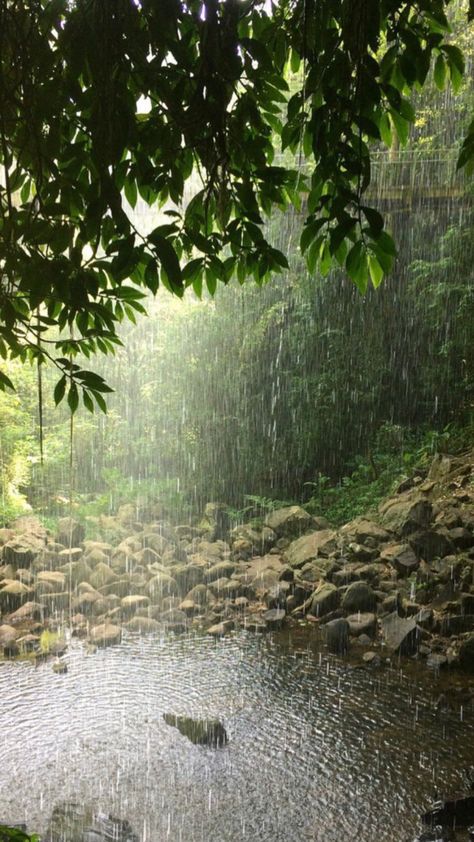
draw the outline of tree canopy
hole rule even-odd
[[[115,351],[119,322],[144,310],[143,298],[161,286],[180,297],[190,285],[199,297],[204,286],[212,296],[219,282],[252,278],[260,284],[287,266],[286,256],[274,246],[264,222],[273,209],[295,205],[305,218],[300,244],[311,272],[326,272],[335,259],[364,293],[370,281],[375,288],[390,270],[396,249],[379,212],[364,199],[371,176],[371,148],[406,142],[415,115],[411,94],[423,86],[432,66],[437,86],[460,86],[465,65],[462,52],[451,40],[446,0],[279,0],[160,0],[0,0],[0,273],[0,354],[41,363],[51,360],[61,373],[54,394],[57,403],[66,395],[70,409],[75,412],[81,395],[86,408],[105,407],[104,394],[110,389],[100,376],[79,366],[76,357]],[[162,210],[156,226],[147,234],[137,226],[133,212],[138,201]],[[474,159],[474,123],[469,127],[459,158],[460,167]],[[189,199],[189,180],[198,176],[199,186]],[[6,374],[0,372],[0,387],[12,386]]]

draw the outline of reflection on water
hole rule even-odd
[[[36,669],[26,664],[4,664],[0,671],[0,818],[14,822],[26,820],[30,829],[45,830],[55,803],[78,798],[94,809],[129,819],[142,842],[284,842],[302,840],[326,842],[404,842],[415,837],[419,814],[437,790],[460,788],[462,768],[472,763],[474,752],[474,711],[456,708],[442,714],[434,709],[435,680],[428,672],[408,679],[395,669],[371,674],[345,665],[309,650],[297,652],[271,637],[240,636],[217,641],[205,638],[129,638],[120,646],[87,656],[78,644],[69,651],[69,673],[56,676],[48,663]],[[223,719],[229,735],[228,747],[216,751],[194,745],[163,721],[164,712]]]

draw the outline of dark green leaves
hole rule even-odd
[[[148,235],[148,240],[152,245],[158,259],[165,274],[164,284],[169,287],[171,291],[181,297],[184,291],[183,280],[179,260],[175,250],[171,242],[155,229],[152,233]]]
[[[18,828],[14,828],[0,824],[0,842],[40,842],[39,837],[35,834],[28,834]]]

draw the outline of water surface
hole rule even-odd
[[[206,638],[128,638],[119,646],[88,655],[80,644],[73,644],[68,654],[68,674],[54,675],[50,665],[2,664],[0,671],[0,817],[11,822],[26,820],[30,829],[45,830],[55,804],[71,799],[92,805],[95,810],[129,819],[142,842],[295,842],[306,839],[321,842],[409,842],[419,829],[418,817],[436,790],[460,788],[462,768],[474,761],[474,713],[456,706],[441,714],[432,704],[441,688],[426,670],[407,677],[396,667],[373,673],[355,669],[315,651],[305,643],[242,634],[218,641]],[[223,719],[230,743],[219,751],[195,746],[162,719],[164,712]]]

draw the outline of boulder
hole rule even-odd
[[[203,519],[199,525],[201,529],[203,529],[208,533],[210,540],[223,539],[227,537],[230,525],[230,520],[228,512],[228,508],[225,504],[216,502],[208,502],[205,507]]]
[[[131,631],[141,634],[155,634],[160,633],[163,629],[162,623],[152,618],[135,615],[126,624],[126,628]]]
[[[45,842],[113,842],[139,842],[139,837],[133,831],[129,822],[76,802],[65,802],[55,807],[50,822],[45,838]]]
[[[201,584],[203,581],[205,570],[203,566],[192,562],[190,563],[174,565],[170,567],[168,572],[177,581],[180,592],[185,593],[197,585]]]
[[[362,581],[352,583],[347,589],[343,597],[341,603],[343,610],[352,614],[358,612],[372,612],[376,610],[377,602],[377,597],[370,585]]]
[[[340,595],[337,587],[329,582],[325,582],[313,593],[310,610],[315,617],[322,617],[335,609],[339,606]]]
[[[58,563],[65,565],[66,562],[74,562],[79,560],[83,556],[83,552],[82,548],[78,547],[70,547],[72,548],[62,549],[57,553]]]
[[[47,613],[53,613],[57,611],[63,611],[68,609],[71,600],[70,593],[66,591],[57,591],[59,592],[46,593],[39,595],[38,600],[42,606],[43,606]]]
[[[419,566],[419,561],[412,548],[409,544],[391,544],[383,549],[380,554],[382,560],[391,564],[400,576],[407,577],[417,570]]]
[[[390,540],[390,533],[374,522],[363,517],[359,517],[343,526],[341,529],[341,534],[361,544],[368,542],[370,546],[374,546],[384,542]]]
[[[470,633],[462,642],[458,654],[460,668],[470,673],[474,673],[474,634]]]
[[[185,599],[193,601],[197,605],[202,607],[209,603],[212,603],[216,600],[211,590],[207,588],[207,586],[203,584],[196,586],[189,591],[186,595]]]
[[[300,536],[314,528],[313,519],[306,511],[299,506],[296,505],[274,510],[268,514],[265,520],[265,525],[273,531],[279,537],[295,538]]]
[[[13,624],[24,622],[26,620],[32,620],[38,622],[42,622],[44,618],[44,607],[39,602],[27,601],[9,616],[9,622]]]
[[[197,719],[185,716],[178,716],[174,714],[163,713],[163,719],[167,724],[178,729],[180,733],[196,745],[203,745],[215,748],[225,746],[228,741],[226,730],[223,724],[218,719]]]
[[[100,647],[105,647],[111,645],[117,644],[121,642],[122,633],[121,628],[110,623],[105,623],[96,626],[91,629],[89,636],[89,641],[93,644]]]
[[[172,609],[163,612],[160,617],[166,631],[178,633],[186,632],[188,626],[186,614],[178,609]]]
[[[429,825],[457,828],[465,828],[474,823],[474,795],[467,795],[465,796],[454,797],[437,803],[430,809],[422,815],[422,823]]]
[[[56,590],[63,590],[66,582],[66,578],[64,573],[60,571],[42,571],[37,574],[37,582],[46,582],[54,585]]]
[[[349,623],[343,618],[337,618],[330,621],[324,625],[324,635],[326,644],[330,652],[341,656],[347,653],[349,645],[349,631],[350,633]]]
[[[471,548],[474,544],[474,531],[460,526],[460,527],[449,529],[447,532],[447,537],[457,550],[463,550]]]
[[[315,560],[319,556],[326,558],[336,549],[336,544],[337,532],[330,530],[320,530],[303,536],[292,542],[287,549],[285,554],[289,565],[293,568],[301,568],[308,562]]]
[[[73,588],[78,586],[77,585],[81,582],[90,580],[92,573],[91,569],[84,559],[68,562],[60,567],[60,571],[65,574],[67,580]]]
[[[430,501],[424,496],[418,492],[411,490],[402,494],[384,501],[379,508],[381,515],[383,527],[384,526],[403,537],[408,535],[421,528],[425,528],[430,524],[433,517],[433,510]]]
[[[214,624],[207,629],[206,633],[209,635],[217,638],[225,636],[231,629],[234,624],[230,625],[225,622],[220,622],[215,624]]]
[[[163,596],[176,595],[180,592],[179,591],[178,585],[175,579],[171,576],[165,573],[160,573],[153,577],[147,584],[146,591],[151,600],[155,602],[160,600]]]
[[[428,562],[432,562],[436,558],[443,558],[453,552],[453,545],[450,540],[447,530],[441,528],[437,529],[428,529],[416,531],[414,534],[410,535],[409,542],[412,547],[419,557]]]
[[[56,541],[66,547],[75,547],[82,542],[85,537],[85,527],[77,520],[70,517],[64,517],[59,520],[56,536]]]
[[[7,613],[17,610],[24,602],[26,602],[32,593],[32,589],[21,582],[17,581],[6,580],[7,584],[3,585],[0,590],[0,611]]]
[[[150,602],[149,597],[142,595],[136,595],[128,595],[121,599],[121,608],[124,614],[133,614],[139,609],[143,608],[147,608]]]
[[[3,648],[9,644],[17,640],[20,634],[20,632],[16,629],[10,625],[6,624],[2,624],[0,627],[0,648]]]
[[[236,571],[236,566],[234,562],[226,561],[220,561],[207,569],[204,573],[204,580],[209,583],[214,582],[222,578],[228,578]]]
[[[100,561],[96,565],[88,580],[93,587],[97,589],[114,582],[119,578],[118,576],[107,563]]]
[[[414,654],[418,650],[419,636],[419,631],[416,617],[401,618],[395,610],[394,612],[381,619],[381,627],[383,636],[387,647],[391,652],[406,655]]]
[[[232,553],[235,558],[241,551],[246,552],[246,548],[250,549],[250,554],[256,554],[258,555],[267,553],[274,545],[277,539],[275,532],[266,525],[261,530],[253,527],[248,524],[244,524],[236,527],[231,531]]]
[[[376,614],[369,612],[364,613],[359,613],[347,616],[347,621],[349,626],[350,634],[357,637],[363,634],[371,636],[375,633],[376,627]]]
[[[282,626],[286,616],[286,611],[282,608],[273,608],[263,613],[263,619],[269,629],[278,629]]]
[[[2,559],[5,564],[10,564],[14,567],[21,567],[25,568],[30,566],[34,559],[38,556],[42,549],[43,545],[34,537],[27,535],[23,535],[14,538],[4,545],[2,549]]]

